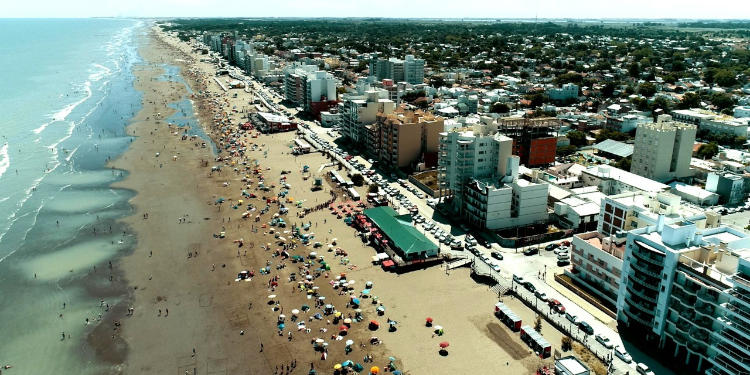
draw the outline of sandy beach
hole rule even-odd
[[[387,273],[369,261],[375,251],[361,242],[352,229],[325,209],[298,218],[299,212],[330,200],[333,192],[338,198],[335,204],[347,204],[343,195],[325,181],[323,191],[310,191],[311,182],[300,173],[305,165],[322,177],[330,160],[320,153],[292,156],[290,146],[295,132],[256,136],[254,131],[236,133],[251,96],[242,90],[223,91],[213,79],[213,67],[178,40],[153,31],[143,42],[140,52],[146,63],[136,70],[136,87],[143,92],[143,107],[127,130],[136,137],[128,151],[111,166],[129,171],[129,176],[117,186],[138,191],[131,201],[134,213],[125,222],[138,238],[135,251],[114,265],[126,279],[131,299],[114,309],[107,322],[99,327],[91,339],[101,350],[100,357],[109,358],[114,373],[147,374],[306,374],[313,366],[319,373],[334,374],[334,365],[349,359],[368,370],[374,365],[384,369],[394,356],[393,366],[407,374],[490,373],[527,374],[552,361],[538,359],[518,337],[497,321],[491,313],[497,298],[487,287],[470,279],[468,268],[445,272],[445,268],[435,267],[403,274]],[[191,98],[203,128],[223,151],[219,162],[201,139],[188,136],[165,120],[175,111],[167,105],[189,95],[183,83],[160,79],[164,64],[180,65],[182,76],[195,93]],[[347,302],[359,296],[368,280],[374,284],[370,297],[361,299],[361,322],[352,321],[346,335],[339,335],[342,322],[315,306],[320,296],[342,314],[341,319],[357,316],[357,310]],[[254,218],[267,206],[263,197],[276,197],[283,182],[289,184],[288,195],[279,200],[290,211],[281,217],[289,224],[284,229],[267,225],[282,206],[272,202],[256,222]],[[320,249],[291,242],[292,227],[310,225],[304,232],[323,245]],[[283,244],[275,235],[287,238],[287,255],[306,257],[306,264],[285,259]],[[352,290],[345,292],[331,285],[344,272]],[[429,316],[446,331],[441,337],[424,324]],[[325,250],[335,237],[337,246],[348,253],[343,258]],[[234,281],[243,269],[254,274],[250,281]],[[275,187],[266,193],[258,188],[261,180]],[[449,341],[447,353],[440,354],[438,343]],[[315,351],[315,339],[322,339],[328,344]],[[396,320],[395,330],[389,333],[387,321]],[[283,330],[277,325],[280,313],[285,315]],[[373,332],[368,325],[373,319],[380,327]],[[370,346],[370,337],[377,337],[382,343]],[[331,270],[320,266],[321,254]],[[560,337],[547,337],[556,347]],[[311,283],[298,287],[308,274]],[[314,260],[307,257],[312,250],[319,254]],[[381,316],[376,310],[381,302],[385,311]],[[346,339],[354,342],[347,354]],[[366,355],[372,355],[372,363],[363,362]],[[260,270],[268,265],[270,272],[263,275]]]

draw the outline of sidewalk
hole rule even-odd
[[[595,318],[617,332],[617,322],[608,315],[576,294],[554,280],[554,275],[551,271],[545,278],[545,283],[575,304],[586,310],[589,313]]]

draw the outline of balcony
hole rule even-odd
[[[631,299],[630,300],[626,302],[629,306],[634,307],[640,310],[643,314],[647,315],[648,319],[652,319],[654,315],[655,308],[655,304],[651,305],[644,303]]]
[[[649,288],[656,290],[658,290],[660,282],[660,278],[654,276],[649,273],[643,272],[639,270],[635,267],[631,267],[630,278],[640,284],[644,285]]]
[[[718,302],[718,297],[716,294],[710,293],[703,291],[697,293],[697,297],[705,302],[714,304]]]
[[[743,320],[746,322],[750,323],[750,311],[746,309],[741,308],[732,303],[724,303],[722,306],[730,313],[729,315],[733,316],[732,319],[734,321],[739,320]]]
[[[732,330],[741,335],[745,336],[746,338],[750,339],[750,326],[740,321],[732,321],[726,318],[719,317],[717,320],[724,328],[726,330]]]
[[[658,279],[661,277],[660,269],[655,267],[651,267],[645,264],[635,261],[637,262],[630,262],[631,266],[640,272],[651,276]]]
[[[709,333],[703,329],[698,327],[693,326],[689,331],[689,335],[693,338],[700,341],[705,341],[709,338]]]
[[[696,311],[701,314],[706,316],[713,317],[715,312],[715,309],[713,305],[707,304],[705,303],[700,306],[696,307]]]
[[[750,279],[747,275],[740,273],[736,273],[736,274],[732,276],[732,280],[737,284],[747,289],[750,289]]]
[[[651,255],[651,252],[641,249],[637,247],[638,250],[631,252],[635,257],[639,259],[660,267],[660,269],[663,265],[664,257],[659,257],[655,255]]]
[[[638,313],[631,312],[627,307],[624,311],[627,316],[637,322],[648,327],[652,327],[652,318],[648,317],[641,317],[642,314]]]
[[[643,281],[642,278],[636,277],[635,276],[631,274],[629,278],[630,281],[634,283],[634,285],[643,288],[651,290],[657,293],[658,295],[659,289],[659,281],[658,281],[651,283],[647,281]]]
[[[724,355],[721,355],[711,358],[712,362],[722,368],[721,370],[711,369],[711,375],[750,375],[750,372],[745,368],[741,367],[727,359]]]
[[[716,346],[728,353],[732,353],[732,355],[744,357],[750,362],[750,340],[739,337],[739,335],[731,330],[724,330],[720,332],[711,332],[723,340]]]
[[[733,289],[728,293],[732,299],[736,300],[745,304],[746,306],[743,308],[750,309],[750,296],[744,293],[737,290],[738,289]]]
[[[681,319],[675,324],[678,330],[685,333],[686,334],[690,331],[691,325],[683,319]]]

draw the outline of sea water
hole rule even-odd
[[[101,315],[124,298],[124,287],[108,266],[111,260],[128,252],[136,241],[115,220],[131,213],[128,201],[135,193],[121,189],[114,189],[109,186],[124,177],[127,172],[107,168],[106,163],[121,154],[131,142],[124,129],[141,107],[141,95],[133,87],[133,67],[141,62],[137,49],[138,38],[146,29],[143,21],[115,19],[0,20],[3,39],[0,43],[0,114],[0,279],[0,365],[13,364],[12,374],[95,374],[107,372],[113,365],[97,360],[85,339]]]

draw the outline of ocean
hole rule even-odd
[[[12,374],[97,374],[109,371],[112,365],[97,359],[86,337],[106,311],[126,298],[124,288],[108,265],[110,261],[131,251],[136,239],[115,221],[133,212],[128,203],[134,192],[109,186],[124,177],[127,172],[108,168],[105,163],[123,153],[132,140],[124,131],[132,116],[140,110],[141,95],[133,87],[133,67],[142,62],[137,50],[138,36],[145,34],[147,23],[137,20],[113,19],[0,19],[3,40],[0,44],[0,114],[0,231],[0,366],[13,365]]]

